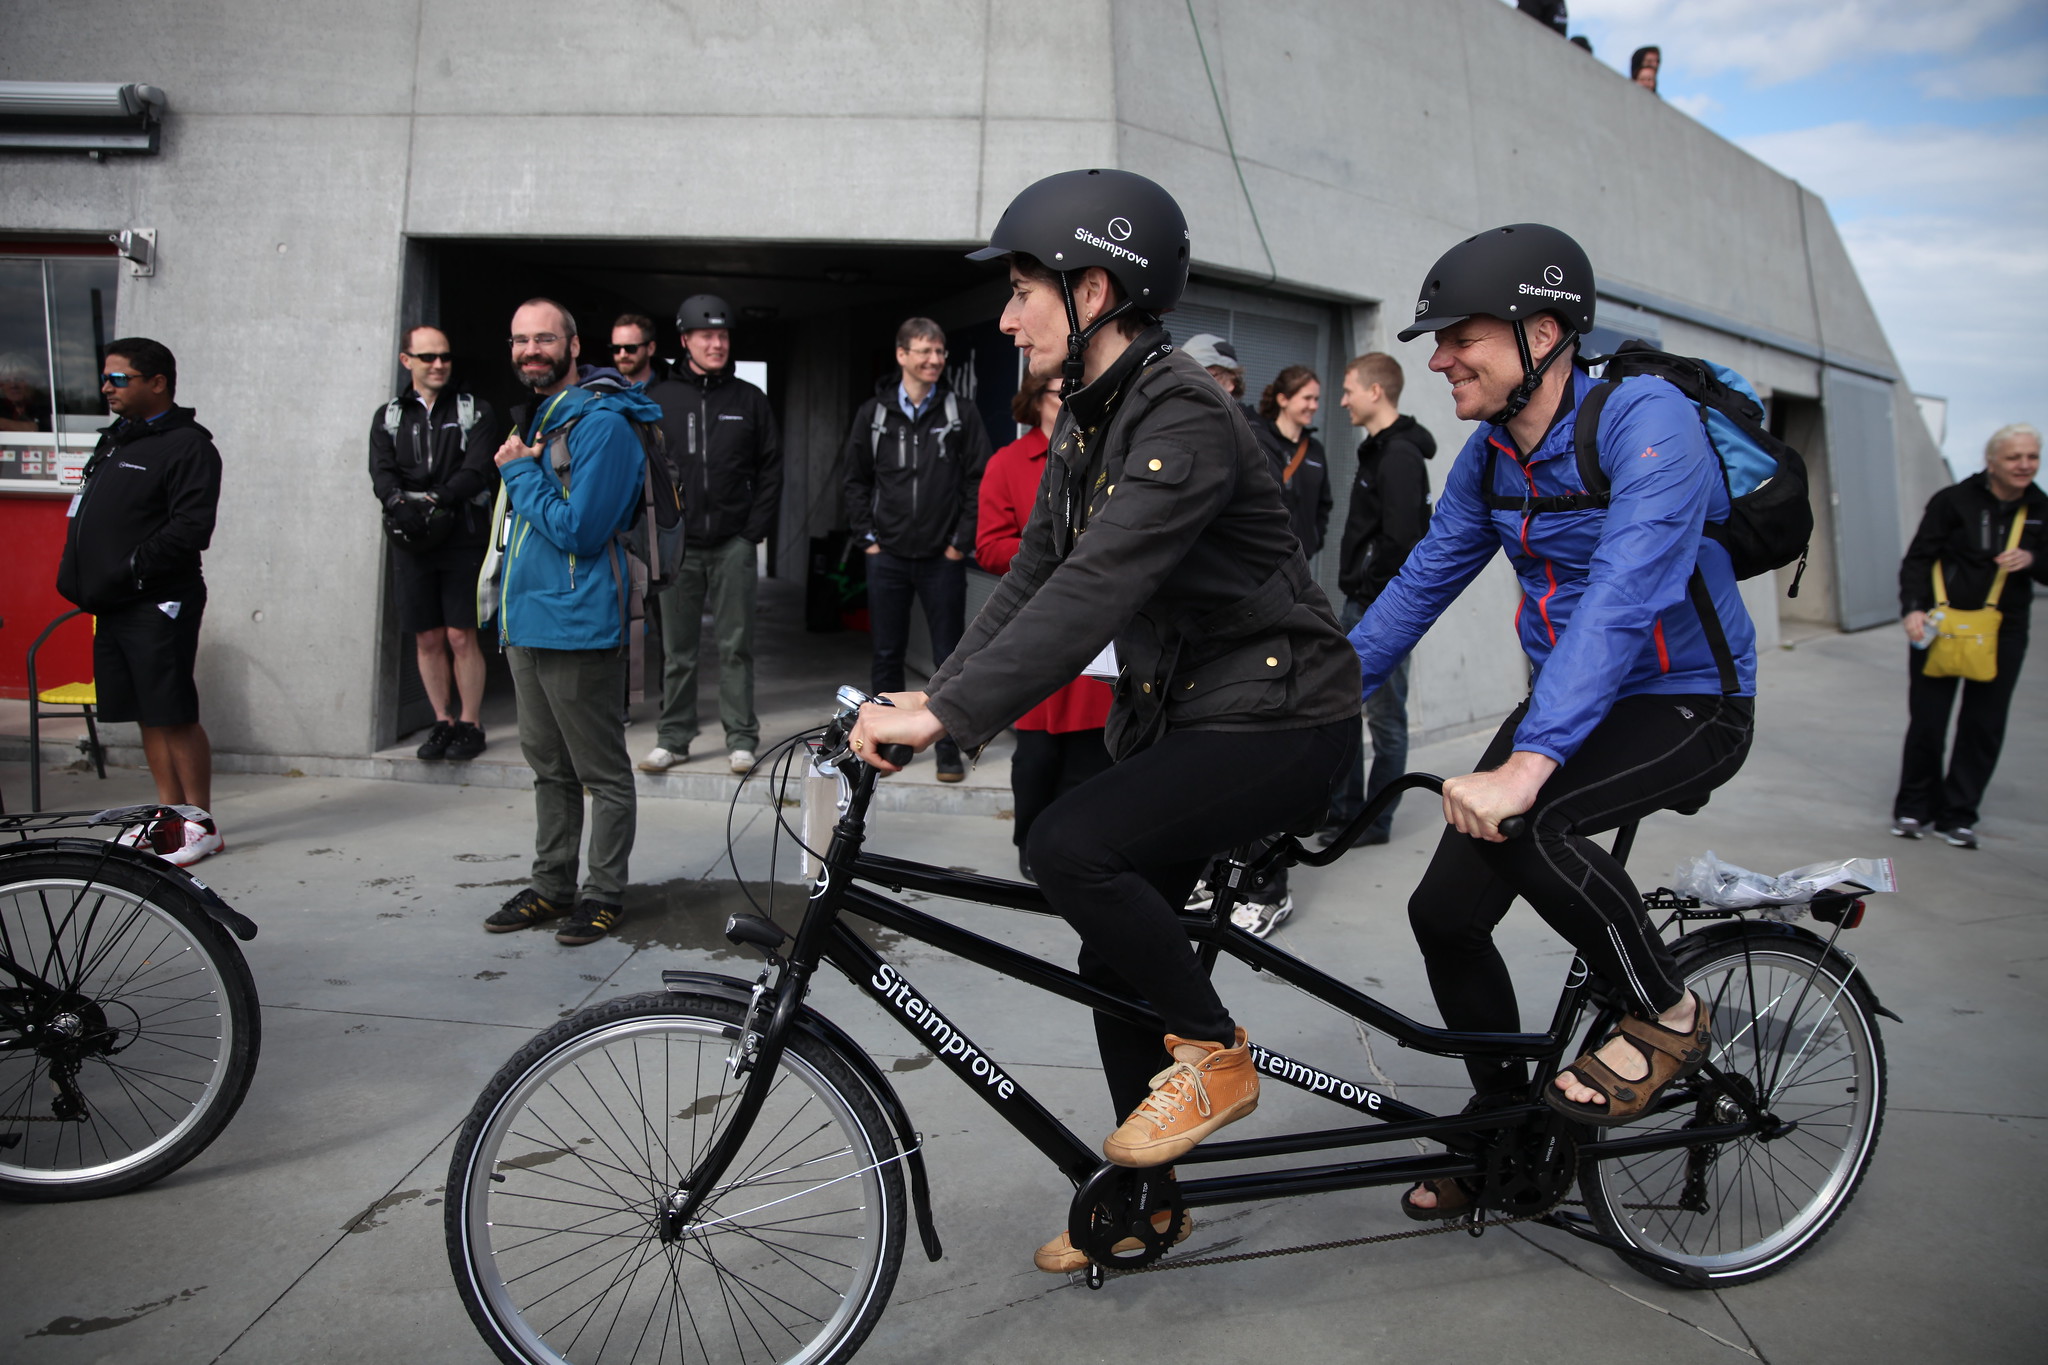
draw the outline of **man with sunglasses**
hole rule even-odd
[[[373,418],[369,440],[369,474],[393,541],[393,569],[403,630],[414,635],[417,667],[437,719],[415,754],[423,760],[471,761],[487,747],[480,720],[487,668],[477,640],[476,583],[485,553],[498,477],[492,461],[496,431],[488,404],[453,389],[451,345],[441,329],[420,325],[409,328],[398,359],[412,381],[395,399],[379,407]]]
[[[193,409],[175,406],[176,362],[168,348],[151,339],[132,337],[107,345],[100,390],[116,420],[104,429],[71,506],[57,582],[59,594],[95,616],[94,669],[100,719],[136,722],[161,804],[197,808],[199,814],[157,831],[153,851],[182,867],[225,849],[211,814],[211,749],[200,719],[194,671],[199,630],[207,596],[200,563],[215,525],[222,462],[209,432],[197,423]]]
[[[611,364],[629,384],[640,384],[650,389],[656,384],[668,378],[670,371],[669,363],[658,356],[655,324],[651,318],[637,313],[627,313],[618,317],[612,326],[610,352]]]

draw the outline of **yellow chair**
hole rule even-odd
[[[28,651],[27,668],[30,697],[30,751],[31,811],[40,811],[40,721],[47,707],[80,708],[89,734],[84,747],[91,756],[99,779],[105,780],[104,752],[96,728],[97,695],[95,680],[61,684],[47,689],[38,687],[37,656],[44,644],[58,628],[74,617],[84,614],[81,610],[73,610],[57,617],[42,631]]]

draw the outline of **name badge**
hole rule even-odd
[[[82,494],[75,494],[69,501],[66,515],[67,519],[74,518],[82,501]]]

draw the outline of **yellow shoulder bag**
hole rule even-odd
[[[1941,564],[1938,557],[1932,570],[1936,610],[1929,614],[1928,628],[1936,633],[1927,655],[1922,673],[1929,677],[1956,677],[1985,683],[1997,678],[1997,638],[2003,615],[1996,606],[2009,575],[2004,567],[1999,568],[1981,609],[1965,611],[1949,608]],[[2026,522],[2024,502],[2015,513],[2005,549],[2009,551],[2017,547]]]

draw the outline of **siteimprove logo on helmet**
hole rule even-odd
[[[1076,227],[1074,231],[1075,239],[1118,258],[1129,260],[1141,268],[1149,268],[1149,260],[1114,242],[1094,234],[1084,227]],[[1121,226],[1123,236],[1128,237],[1132,228],[1127,220],[1118,217],[1107,226],[1114,235]]]
[[[1546,267],[1543,272],[1544,284],[1540,286],[1523,283],[1518,286],[1518,292],[1523,295],[1537,296],[1577,303],[1583,301],[1583,295],[1558,288],[1564,281],[1564,273],[1560,267],[1553,265]]]

